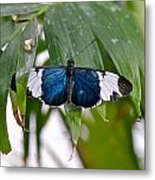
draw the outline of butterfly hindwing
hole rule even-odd
[[[66,76],[66,68],[64,67],[51,67],[47,68],[36,68],[32,69],[29,76],[28,85],[28,89],[32,96],[38,98],[39,98],[45,102],[47,104],[51,106],[58,106],[66,102],[67,98],[66,81],[67,77]]]
[[[87,107],[91,107],[102,102],[103,101],[109,101],[116,100],[121,97],[125,96],[130,93],[132,89],[132,85],[131,84],[128,80],[121,76],[110,72],[104,71],[100,71],[87,68],[75,68],[74,72],[73,81],[73,89],[72,100],[75,105],[80,106],[87,108]]]

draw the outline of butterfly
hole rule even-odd
[[[59,106],[66,103],[70,103],[77,106],[85,108],[90,108],[101,103],[105,101],[114,101],[121,97],[127,96],[132,90],[132,84],[124,77],[120,75],[110,72],[102,70],[98,70],[90,68],[75,67],[75,64],[73,60],[67,60],[67,66],[49,67],[40,67],[32,68],[29,75],[27,87],[28,89],[28,95],[30,95],[41,100],[46,104],[52,106]]]

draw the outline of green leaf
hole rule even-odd
[[[24,30],[21,34],[21,38],[20,43],[21,41],[20,51],[20,55],[17,64],[16,83],[17,81],[17,96],[19,109],[21,113],[21,115],[25,115],[26,107],[26,97],[27,83],[28,75],[27,75],[30,68],[33,66],[36,52],[37,47],[38,35],[38,30],[37,26],[38,24],[36,20],[29,22]],[[30,44],[30,51],[26,51],[24,48],[26,40],[27,41],[32,41],[33,44]]]
[[[44,127],[46,123],[49,119],[49,117],[53,109],[51,108],[48,109],[47,112],[43,112],[42,109],[42,104],[40,100],[33,98],[29,98],[28,96],[27,100],[26,117],[26,130],[27,128],[30,132],[25,132],[24,135],[24,142],[23,146],[24,152],[23,157],[25,165],[26,167],[27,163],[27,160],[29,156],[29,151],[30,145],[29,143],[30,139],[30,135],[29,133],[31,133],[30,125],[31,118],[32,112],[35,117],[36,129],[36,135],[35,133],[36,138],[36,142],[37,148],[36,146],[37,152],[37,157],[38,165],[41,166],[40,158],[41,156],[41,134],[42,130]]]
[[[39,100],[34,98],[29,98],[28,96],[26,106],[27,104],[26,111],[26,129],[30,130],[28,131],[30,132],[24,132],[24,142],[23,146],[24,152],[23,157],[25,165],[26,167],[27,163],[27,160],[29,156],[29,152],[30,144],[29,145],[30,139],[30,135],[31,131],[30,126],[32,112],[35,115],[36,119],[36,134],[37,150],[37,156],[38,164],[40,164],[40,136],[41,130],[44,125],[46,120],[45,117],[43,120],[42,115],[42,109],[41,111],[42,104]]]
[[[88,116],[84,116],[82,119],[83,124],[88,130],[88,135],[87,139],[80,138],[78,149],[80,153],[81,158],[84,163],[85,168],[109,169],[139,169],[138,161],[134,152],[132,141],[132,133],[131,129],[135,118],[136,118],[134,111],[134,107],[132,105],[130,101],[123,100],[123,102],[107,103],[106,106],[106,113],[109,121],[105,122],[105,117],[102,117],[102,113],[101,115],[96,108],[91,111],[91,118],[88,118]]]
[[[39,166],[41,165],[41,160],[40,162],[41,156],[41,134],[42,130],[48,121],[51,113],[53,109],[51,108],[48,109],[46,113],[42,111],[42,106],[40,106],[39,105],[40,109],[34,108],[35,111],[34,112],[36,115],[36,126],[37,134],[36,132],[37,147],[37,158]],[[40,103],[41,105],[41,102],[38,102],[38,104]],[[34,106],[37,107],[37,104]]]
[[[26,93],[26,81],[25,76],[21,80],[21,76],[25,75],[27,70],[33,65],[34,56],[35,50],[32,54],[32,52],[27,53],[24,49],[24,42],[26,38],[30,38],[35,38],[35,41],[37,41],[36,35],[37,35],[36,31],[36,26],[32,26],[35,24],[33,24],[34,22],[33,21],[28,24],[24,31],[16,31],[16,34],[12,38],[9,43],[2,55],[0,61],[0,102],[1,110],[0,108],[1,113],[0,113],[2,117],[0,118],[1,124],[0,129],[1,127],[0,134],[0,140],[1,138],[0,145],[0,150],[4,153],[8,153],[11,149],[10,150],[10,145],[7,133],[6,120],[6,105],[8,92],[13,74],[18,70],[17,76],[20,77],[20,81],[18,78],[17,81],[17,98],[16,100],[23,115],[25,111],[26,99],[25,101]],[[33,33],[33,37],[32,37],[32,33]],[[15,104],[17,103],[12,103]]]
[[[140,1],[127,1],[124,6],[125,6],[125,8],[131,12],[134,16],[137,24],[139,24],[140,29],[143,37],[144,37],[144,12],[145,4],[143,0],[138,0]]]
[[[51,63],[56,65],[60,64],[64,64],[66,65],[67,60],[71,59],[72,57],[75,61],[77,66],[81,66],[85,67],[89,65],[91,67],[96,67],[100,68],[103,67],[103,64],[100,53],[98,49],[97,43],[95,42],[91,44],[91,42],[95,40],[95,37],[89,25],[87,20],[83,17],[83,13],[82,11],[75,7],[74,3],[66,3],[62,4],[60,3],[56,3],[58,4],[53,4],[48,10],[45,17],[45,22],[44,26],[46,41],[47,39],[49,53],[51,57]],[[85,48],[86,48],[82,53],[79,52]],[[85,47],[89,45],[87,44],[90,44],[88,48]],[[73,57],[76,56],[75,58]]]
[[[74,145],[76,146],[78,142],[80,136],[81,130],[81,121],[82,109],[73,105],[68,104],[67,103],[65,107],[66,117],[66,123],[69,128],[69,129],[71,133],[72,140]]]
[[[0,33],[1,37],[0,42],[0,47],[2,48],[5,44],[9,42],[13,36],[14,30],[15,32],[15,27],[12,21],[11,22],[11,18],[8,18],[10,19],[6,21],[4,18],[0,18]]]
[[[20,47],[19,42],[20,34],[17,34],[8,45],[6,49],[1,56],[0,61],[0,151],[3,153],[8,153],[11,149],[10,143],[8,137],[6,122],[6,107],[8,91],[10,84],[12,76],[16,69],[16,65],[19,54],[18,48]]]
[[[0,118],[0,125],[1,123],[0,128],[0,150],[1,152],[6,154],[11,150],[11,146],[9,141],[8,136],[6,124],[5,118],[6,120],[6,109],[5,105],[7,100],[6,96],[7,98],[6,94],[3,93],[2,95],[0,92],[0,115],[1,113]]]
[[[25,14],[29,14],[40,10],[43,6],[48,6],[46,5],[45,5],[37,3],[36,4],[34,3],[24,3],[20,4],[21,3],[17,4],[0,4],[1,14],[1,16],[7,16],[16,15]]]
[[[30,132],[26,132],[25,130],[24,134],[23,149],[23,159],[25,167],[27,165],[27,161],[29,154],[29,150],[30,136]],[[30,116],[32,112],[33,106],[32,101],[31,103],[31,99],[27,98],[26,104],[26,108],[25,123],[25,128],[30,131]]]
[[[142,39],[138,33],[138,27],[135,23],[134,19],[133,19],[131,14],[117,6],[117,5],[111,2],[99,2],[97,3],[80,3],[78,4],[86,15],[87,19],[91,25],[96,36],[100,40],[106,51],[109,55],[118,72],[126,77],[130,80],[133,85],[133,91],[131,94],[132,99],[137,112],[137,116],[141,115],[140,105],[141,101],[143,95],[142,94],[140,78],[141,74],[140,73],[140,68],[142,73],[144,73],[144,47]]]

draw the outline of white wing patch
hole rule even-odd
[[[29,76],[28,83],[27,85],[28,89],[32,94],[32,96],[37,98],[41,96],[42,94],[41,83],[42,85],[42,75],[43,69],[39,69],[37,72],[36,69],[31,69]]]
[[[116,97],[113,96],[122,97],[122,95],[119,89],[118,82],[120,77],[119,76],[119,75],[109,72],[105,72],[105,74],[104,74],[101,72],[97,72],[97,75],[98,73],[100,83],[99,84],[101,89],[100,94],[101,99],[104,101],[109,101],[116,98]]]

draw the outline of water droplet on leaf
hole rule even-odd
[[[79,19],[82,20],[82,16],[79,16]]]
[[[111,41],[113,44],[117,44],[118,43],[118,39],[116,38],[112,38]]]
[[[128,44],[132,44],[132,41],[128,39],[127,42]]]
[[[111,7],[111,11],[114,12],[116,11],[116,7]]]
[[[107,25],[107,29],[111,29],[112,25],[112,23],[110,23]]]
[[[129,19],[130,17],[130,15],[128,14],[124,16],[126,17],[124,18]]]
[[[50,19],[47,19],[47,24],[50,25],[51,21],[50,23]]]

